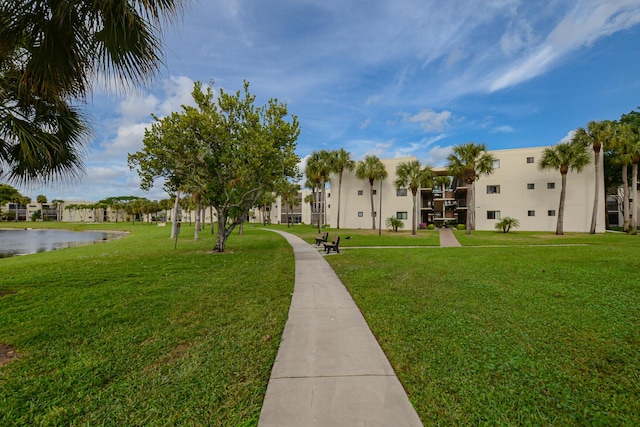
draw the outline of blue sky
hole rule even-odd
[[[95,129],[95,138],[86,158],[87,176],[78,183],[21,189],[23,194],[68,200],[93,200],[116,195],[137,195],[154,199],[167,198],[159,184],[148,193],[140,191],[138,175],[126,166],[126,155],[141,149],[144,129],[151,124],[151,113],[161,116],[179,110],[181,104],[189,103],[194,80],[211,81],[227,91],[237,91],[247,79],[260,104],[273,97],[287,103],[290,113],[298,116],[301,126],[297,152],[303,159],[316,149],[346,148],[357,161],[369,153],[385,157],[415,156],[423,163],[442,166],[453,145],[471,141],[486,143],[490,149],[554,145],[591,120],[616,119],[640,105],[640,0],[448,0],[262,0],[195,0],[181,21],[165,31],[166,65],[154,83],[133,93],[107,91],[98,84],[87,108]]]

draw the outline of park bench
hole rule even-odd
[[[324,243],[324,250],[328,255],[331,251],[335,251],[336,253],[340,253],[339,248],[339,244],[340,238],[339,236],[335,236],[332,241],[332,243]]]
[[[316,246],[320,246],[320,244],[325,243],[328,241],[328,237],[329,233],[327,232],[326,232],[319,238],[317,237],[315,238]]]

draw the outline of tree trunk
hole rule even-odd
[[[638,199],[638,189],[637,191],[638,183],[638,163],[634,163],[632,166],[632,190],[633,206],[631,210],[631,235],[637,235],[637,227]]]
[[[591,222],[590,230],[590,234],[596,234],[597,214],[599,202],[599,195],[600,173],[599,161],[600,153],[600,148],[595,146],[594,145],[595,163],[595,184],[594,201]]]
[[[467,195],[466,193],[467,201],[466,223],[465,225],[466,235],[470,235],[473,225],[471,216],[472,212],[473,202],[472,198],[473,188],[473,181],[467,183]]]
[[[319,213],[318,230],[319,234],[320,233],[322,232],[322,228],[325,222],[325,217],[326,199],[325,194],[326,196],[326,183],[323,179],[321,182],[322,208]]]
[[[194,236],[194,240],[198,240],[199,239],[199,235],[201,222],[201,201],[199,195],[196,195],[196,214],[195,219]]]
[[[373,188],[374,180],[369,180],[370,186],[370,192],[371,208],[372,226],[372,230],[376,230],[376,226],[375,221],[376,217],[375,216],[375,211],[373,193]]]
[[[226,211],[216,208],[217,216],[217,232],[216,243],[214,248],[214,252],[224,252],[226,241],[226,232],[225,228],[227,217]]]
[[[623,163],[622,168],[623,195],[623,210],[624,216],[623,229],[624,233],[629,231],[630,217],[629,187],[628,180],[628,165]]]
[[[556,235],[564,235],[563,227],[564,207],[565,203],[566,189],[566,185],[567,173],[562,174],[560,199],[558,211],[558,217],[557,222]]]
[[[416,222],[416,212],[417,192],[417,187],[414,191],[412,188],[413,202],[412,223],[412,235],[416,235],[416,227],[417,229]]]
[[[340,172],[339,175],[338,199],[337,218],[337,229],[340,229],[340,220],[341,200],[341,189],[343,174],[343,172]]]
[[[171,239],[174,239],[177,233],[178,212],[179,202],[180,190],[177,190],[176,193],[173,211],[173,219],[171,233]]]

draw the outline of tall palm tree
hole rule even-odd
[[[45,217],[44,214],[44,204],[47,203],[47,197],[44,195],[38,195],[36,198],[37,203],[39,203],[41,207],[40,213],[41,212],[40,217],[41,215],[41,219],[43,222]]]
[[[413,161],[403,162],[398,165],[396,169],[396,180],[394,181],[394,185],[397,189],[405,187],[410,187],[413,198],[412,227],[412,235],[416,235],[416,213],[417,193],[419,188],[433,185],[434,172],[431,166],[427,165],[423,168],[418,160],[411,160]]]
[[[288,228],[291,226],[290,213],[294,206],[298,206],[299,202],[297,197],[300,190],[300,185],[289,182],[285,182],[278,191],[281,197],[281,205],[285,208],[287,227]]]
[[[352,160],[349,152],[342,148],[334,151],[332,157],[332,171],[338,174],[338,190],[337,225],[337,229],[340,229],[341,196],[341,189],[344,172],[345,170],[350,172],[354,170],[356,164],[354,160]]]
[[[319,213],[321,218],[318,219],[318,232],[322,232],[322,225],[326,220],[326,184],[329,180],[332,171],[333,155],[330,151],[324,150],[325,149],[313,152],[307,162],[308,179],[314,179],[319,181],[319,187],[322,193],[322,209],[317,209],[316,212]],[[317,200],[317,204],[319,205],[319,200]]]
[[[163,24],[174,20],[180,15],[186,0],[161,0],[108,2],[97,0],[58,1],[42,0],[17,0],[3,3],[0,15],[0,173],[15,181],[48,180],[60,177],[75,177],[82,164],[83,145],[88,136],[88,125],[82,113],[71,105],[78,100],[83,101],[90,91],[96,75],[102,74],[130,85],[140,83],[155,75],[162,61],[162,45],[160,37]]]
[[[594,154],[595,180],[594,201],[590,229],[590,234],[595,234],[597,223],[597,214],[600,203],[599,198],[599,189],[603,180],[600,175],[600,153],[604,146],[605,150],[613,134],[613,129],[611,121],[590,121],[586,129],[581,127],[576,132],[573,138],[573,141],[593,148]]]
[[[56,221],[58,222],[62,221],[62,213],[63,206],[65,202],[61,199],[55,199],[51,201],[54,205],[56,210]]]
[[[567,143],[560,143],[553,147],[546,148],[543,152],[538,165],[538,169],[542,171],[547,170],[556,169],[560,171],[562,178],[560,199],[557,220],[556,235],[564,235],[563,223],[566,190],[567,172],[572,171],[581,172],[583,168],[590,163],[590,157],[586,150],[586,147],[582,144],[573,142]]]
[[[613,162],[621,166],[621,177],[623,193],[623,231],[628,232],[630,225],[630,201],[628,175],[628,166],[632,164],[633,156],[631,153],[630,142],[633,138],[631,126],[625,123],[615,122],[614,127],[615,131],[611,141],[611,145],[613,156]]]
[[[374,155],[367,156],[362,160],[357,163],[356,170],[356,175],[357,179],[365,180],[369,180],[370,190],[371,210],[372,226],[372,230],[376,230],[376,221],[373,194],[374,181],[379,180],[381,181],[386,178],[388,174],[384,165],[378,157]],[[379,214],[382,215],[381,211]]]
[[[631,232],[633,235],[637,235],[638,189],[638,166],[640,162],[640,112],[634,111],[621,115],[621,122],[628,127],[627,137],[628,136],[627,152],[632,165],[632,176],[631,185],[633,193],[632,198],[633,202],[631,221]]]
[[[466,223],[466,234],[469,235],[475,224],[472,219],[474,213],[473,208],[473,184],[477,180],[484,174],[492,174],[496,158],[487,152],[487,146],[483,143],[477,144],[473,142],[469,142],[464,144],[453,147],[453,151],[447,158],[448,163],[447,166],[450,174],[464,180],[466,184],[467,190],[466,198],[467,202]]]

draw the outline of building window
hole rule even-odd
[[[535,188],[535,184],[533,183],[528,183],[527,185],[527,189],[530,190],[536,189]]]
[[[377,194],[377,190],[375,189],[373,189],[372,194],[375,195]]]
[[[363,217],[363,212],[361,211],[359,211],[357,215],[359,216],[357,217]]]
[[[555,189],[555,182],[550,182],[548,183],[547,184],[547,189]]]
[[[535,215],[535,210],[529,210],[528,212],[528,216],[530,217],[534,217]]]
[[[527,163],[530,164],[534,163],[534,157],[527,157],[526,160]]]
[[[363,194],[363,190],[358,190],[357,194],[359,195],[357,196],[362,196]]]
[[[500,192],[500,185],[488,185],[486,186],[487,192],[487,194],[499,194]]]
[[[495,159],[493,164],[493,168],[496,169],[500,168],[500,161],[499,159]]]
[[[487,211],[487,219],[501,220],[500,219],[500,211]]]
[[[548,217],[549,215],[551,217],[556,216],[556,211],[554,210],[548,210]]]
[[[331,208],[329,203],[327,206],[327,209],[330,209]]]
[[[327,198],[330,198],[330,194],[332,193],[327,193]]]
[[[399,219],[404,220],[408,219],[408,213],[406,212],[397,212],[396,214],[396,218]]]
[[[405,188],[401,188],[396,190],[396,194],[398,197],[407,196],[407,189]]]

